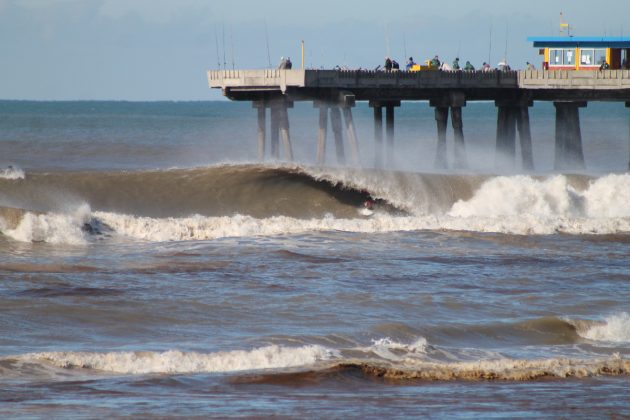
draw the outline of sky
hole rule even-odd
[[[305,42],[305,67],[310,68],[332,68],[337,65],[353,68],[376,68],[388,54],[403,64],[409,55],[419,62],[437,55],[450,64],[457,55],[463,63],[469,59],[477,68],[487,60],[493,65],[506,58],[513,68],[522,68],[528,60],[538,66],[542,59],[526,38],[530,36],[560,36],[560,11],[576,36],[624,36],[624,30],[630,35],[630,23],[624,28],[624,18],[630,14],[630,0],[531,0],[524,2],[509,0],[399,0],[390,2],[366,0],[222,0],[0,0],[0,99],[51,100],[216,100],[222,98],[220,92],[207,87],[206,70],[221,68],[275,68],[281,56],[291,57],[295,67],[300,67],[300,41]]]

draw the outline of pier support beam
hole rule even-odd
[[[386,163],[388,167],[391,167],[393,163],[394,139],[394,118],[395,120],[394,111],[394,104],[388,104],[385,106],[386,110]]]
[[[330,110],[331,123],[334,136],[336,149],[337,163],[341,165],[345,163],[345,157],[343,141],[342,129],[341,112],[339,106],[332,106]]]
[[[319,102],[315,102],[314,106],[319,108],[319,127],[318,132],[317,155],[317,161],[318,165],[322,165],[325,163],[326,149],[326,144],[328,124],[328,117],[329,107],[324,103]]]
[[[629,118],[629,135],[628,142],[629,148],[628,165],[628,169],[630,172],[630,116]],[[630,102],[625,102],[625,104],[626,108],[630,108]]]
[[[352,164],[355,166],[360,166],[360,161],[359,150],[357,137],[353,120],[351,107],[347,106],[342,108],[345,122],[346,126],[346,131],[351,153]]]
[[[266,117],[266,106],[265,101],[253,101],[252,106],[257,109],[257,141],[258,161],[264,161],[265,157]]]
[[[462,112],[461,106],[451,106],[451,120],[454,132],[454,167],[462,169],[467,167],[467,162],[465,148],[463,129]]]
[[[271,116],[270,138],[271,142],[271,153],[274,159],[280,159],[279,142],[280,137],[282,138],[286,160],[291,161],[293,160],[293,154],[290,136],[290,129],[289,125],[288,108],[293,108],[293,102],[283,98],[279,99],[270,100]]]
[[[586,102],[553,102],[556,109],[555,154],[555,161],[554,166],[555,170],[583,169],[585,168],[582,144],[579,116],[579,107],[586,107]]]
[[[526,170],[533,170],[533,158],[531,134],[528,107],[533,105],[533,101],[526,98],[518,98],[494,101],[497,108],[496,150],[495,157],[495,168],[500,169],[509,170],[514,168],[516,156],[516,132],[518,131],[520,142],[522,167]]]
[[[383,118],[382,106],[378,105],[373,106],[374,114],[374,141],[375,139],[374,150],[375,159],[374,162],[375,168],[381,169],[383,165],[383,159],[382,155],[383,149]],[[370,102],[370,106],[372,106],[372,102]]]
[[[355,106],[355,96],[352,92],[342,91],[339,94],[338,101],[343,113],[345,123],[346,133],[350,149],[352,166],[360,166],[360,160],[359,147],[351,109]]]
[[[516,120],[519,136],[521,148],[522,166],[524,170],[530,171],[534,169],[532,141],[528,108],[529,105],[518,107]]]
[[[280,119],[280,115],[279,108],[275,106],[271,106],[270,109],[271,118],[270,127],[270,151],[272,159],[279,159],[279,141],[280,133],[279,135]]]
[[[285,159],[289,161],[293,161],[293,155],[291,142],[290,137],[289,125],[288,110],[287,106],[282,106],[280,112],[280,132],[282,139],[284,147],[285,155]]]
[[[448,121],[448,107],[441,107],[435,106],[435,118],[437,125],[437,145],[435,161],[435,165],[436,169],[448,169],[447,154],[446,132]]]
[[[462,109],[466,104],[465,96],[463,92],[459,91],[449,91],[440,97],[438,97],[430,100],[430,106],[435,107],[435,118],[437,126],[437,142],[435,164],[436,169],[448,169],[446,134],[449,108],[451,111],[451,121],[454,132],[454,152],[453,167],[461,169],[468,167],[467,162],[463,129]]]

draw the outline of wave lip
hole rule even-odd
[[[44,242],[58,244],[85,245],[86,241],[83,230],[85,225],[90,221],[90,208],[86,203],[68,213],[34,213],[26,210],[0,207],[0,233],[20,242]]]
[[[630,314],[624,312],[607,317],[603,323],[599,323],[593,324],[585,328],[577,328],[577,331],[580,336],[587,339],[595,341],[619,343],[630,343]]]

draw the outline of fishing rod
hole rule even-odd
[[[268,65],[270,69],[272,66],[270,56],[270,49],[269,40],[268,29],[266,20],[266,18],[264,22],[265,30],[265,35],[267,52],[268,60]]]
[[[235,68],[235,63],[234,50],[233,31],[230,31],[230,35],[231,51],[231,56],[232,70],[236,69]]]
[[[220,53],[218,41],[217,28],[216,24],[215,23],[214,31],[215,39],[215,43],[216,53],[217,63],[218,69],[221,69]]]
[[[223,64],[225,70],[227,67],[226,55],[225,46],[225,25],[223,21],[222,26],[222,35],[223,53]]]

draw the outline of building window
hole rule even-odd
[[[573,49],[565,49],[564,52],[564,65],[575,65],[575,50]]]
[[[563,64],[563,50],[561,49],[550,49],[549,52],[549,65],[554,66],[559,66]]]
[[[594,50],[592,49],[581,49],[580,52],[580,64],[583,65],[588,66],[592,66],[597,65],[597,64],[594,58]]]
[[[597,65],[601,65],[605,60],[606,62],[606,49],[596,49],[594,50],[595,60],[596,60],[595,63]]]

